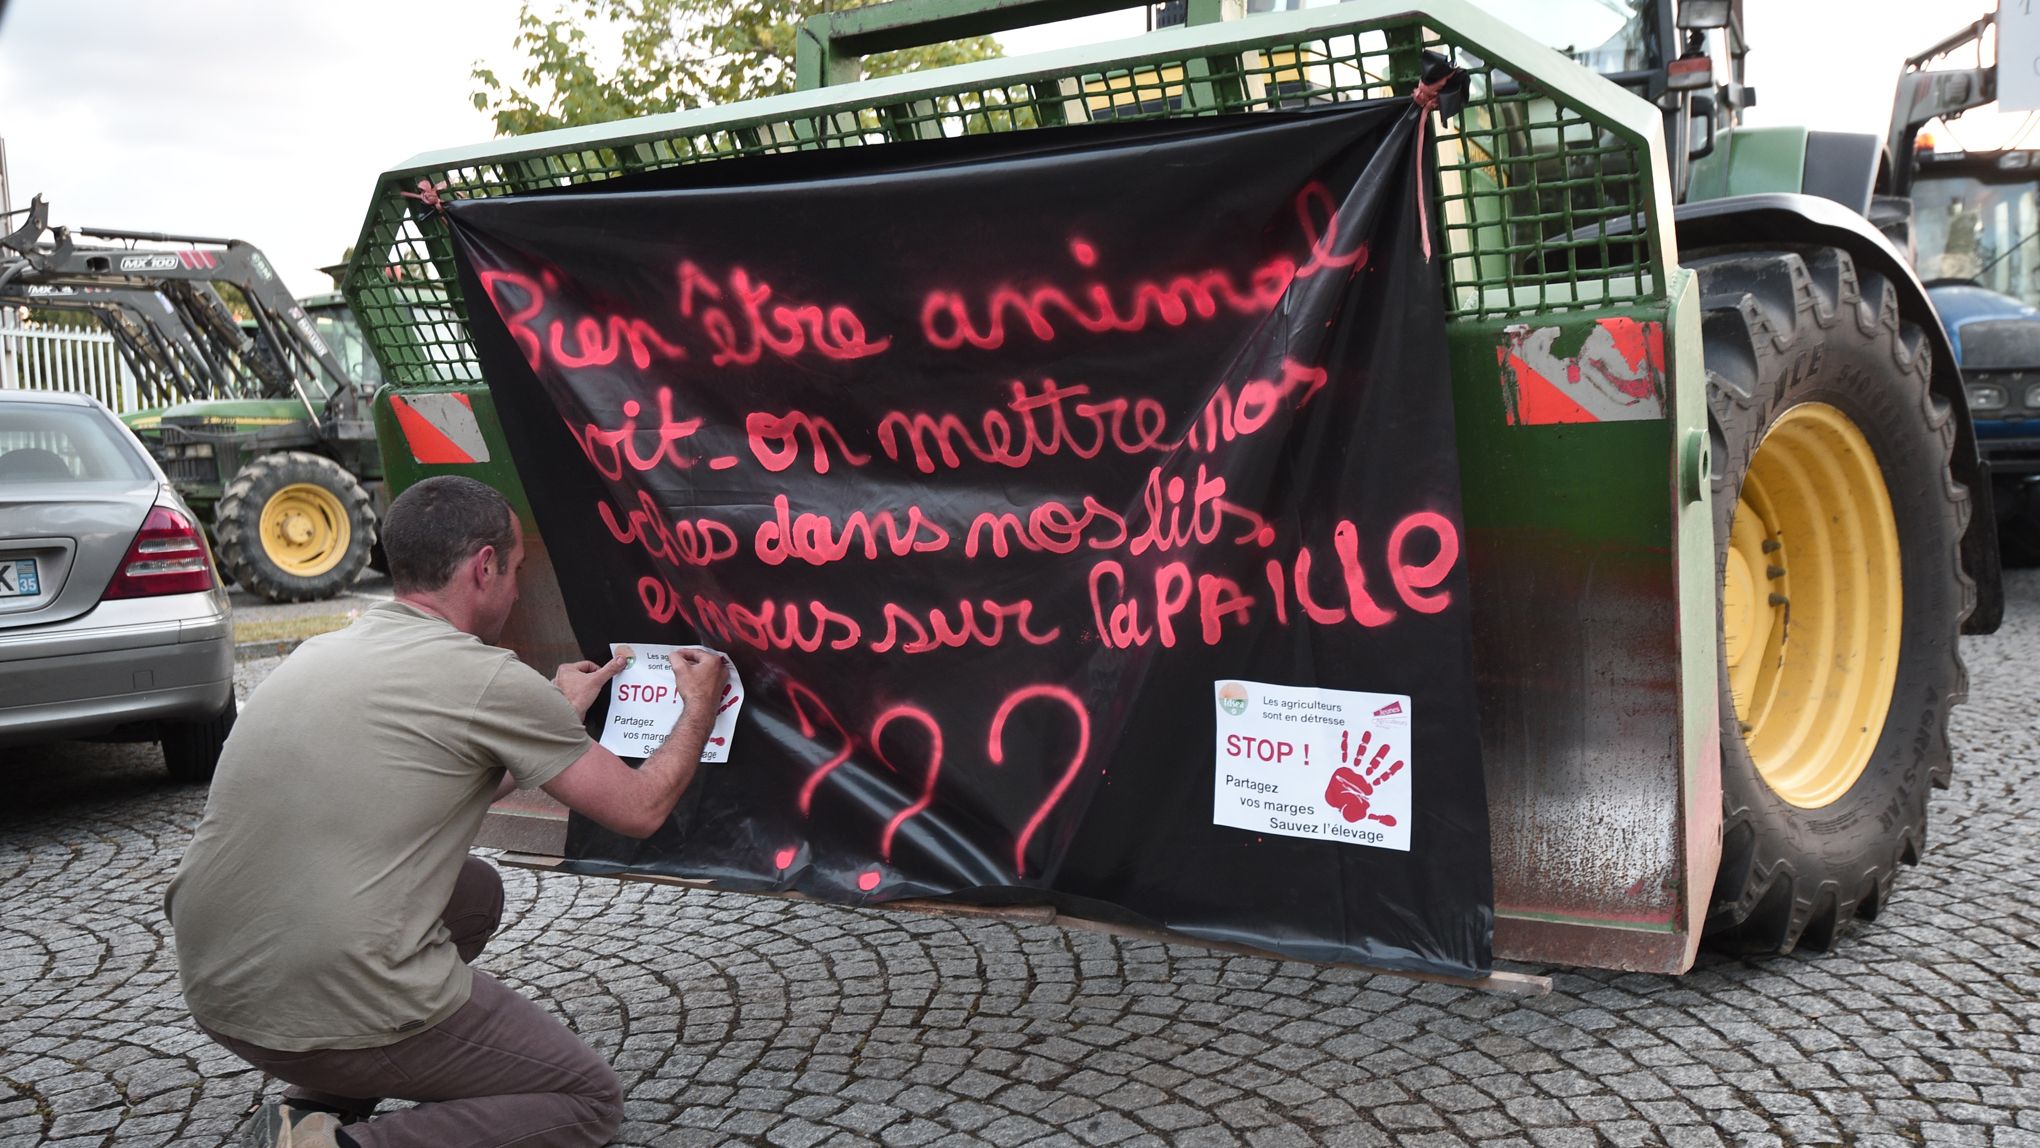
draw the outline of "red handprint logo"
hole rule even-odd
[[[1372,731],[1363,731],[1358,743],[1349,748],[1350,731],[1342,731],[1340,759],[1344,764],[1334,771],[1326,792],[1326,801],[1350,823],[1368,820],[1392,827],[1397,824],[1394,815],[1371,813],[1371,803],[1378,788],[1396,775],[1404,767],[1404,761],[1398,759],[1384,768],[1383,764],[1392,749],[1385,740],[1376,748],[1370,760],[1366,754],[1372,742]]]

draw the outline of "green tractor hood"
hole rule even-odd
[[[228,399],[224,400],[205,400],[175,404],[153,411],[137,412],[129,418],[129,425],[138,431],[143,429],[138,420],[153,419],[151,426],[164,424],[215,427],[221,429],[250,430],[309,422],[304,405],[295,399]]]

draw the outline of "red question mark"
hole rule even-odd
[[[1076,715],[1078,723],[1078,744],[1061,778],[1023,828],[1016,841],[1014,854],[1016,875],[1024,877],[1027,846],[1036,831],[1073,782],[1088,752],[1090,736],[1090,720],[1086,708],[1073,692],[1061,686],[1041,684],[1022,688],[1007,696],[997,712],[990,729],[988,741],[988,755],[994,766],[1004,763],[1003,730],[1008,717],[1018,705],[1037,697],[1063,702]]]
[[[918,722],[929,732],[932,742],[925,780],[920,798],[896,814],[884,829],[880,844],[881,858],[889,863],[892,842],[897,831],[904,821],[928,808],[931,803],[943,756],[943,736],[939,725],[931,715],[918,707],[902,704],[888,709],[875,720],[870,735],[870,742],[874,753],[882,763],[897,773],[898,769],[884,754],[880,742],[884,728],[897,718],[906,717]]]
[[[818,730],[800,701],[803,694],[810,700],[842,739],[842,748],[815,770],[804,784],[798,796],[798,807],[803,817],[808,816],[815,791],[826,776],[850,757],[852,750],[852,740],[835,715],[814,691],[789,677],[784,684],[804,737],[813,738]]]

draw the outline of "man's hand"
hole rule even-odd
[[[684,706],[666,740],[637,769],[627,765],[598,743],[590,746],[583,756],[544,786],[545,791],[564,804],[616,832],[641,839],[657,833],[696,774],[726,686],[727,664],[721,655],[700,649],[676,649],[670,659],[676,687]],[[597,684],[614,675],[621,662],[614,662],[578,679]],[[575,667],[562,667],[562,679]]]
[[[567,699],[578,717],[585,719],[586,713],[609,680],[624,669],[627,663],[626,655],[618,654],[607,663],[599,665],[587,660],[559,666],[553,678],[553,683]]]
[[[715,707],[722,696],[727,682],[727,664],[721,655],[706,650],[681,648],[674,651],[671,660],[677,690],[685,705],[682,718],[695,718],[699,715],[706,716],[712,726]]]

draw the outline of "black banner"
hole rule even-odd
[[[484,371],[583,647],[600,661],[611,642],[699,642],[729,652],[749,688],[727,763],[709,766],[664,831],[641,843],[575,819],[569,850],[583,868],[626,867],[855,903],[928,896],[1031,903],[1309,958],[1475,974],[1490,965],[1491,886],[1441,289],[1419,231],[1416,108],[1399,101],[1303,112],[1052,130],[730,160],[562,191],[447,205]]]

